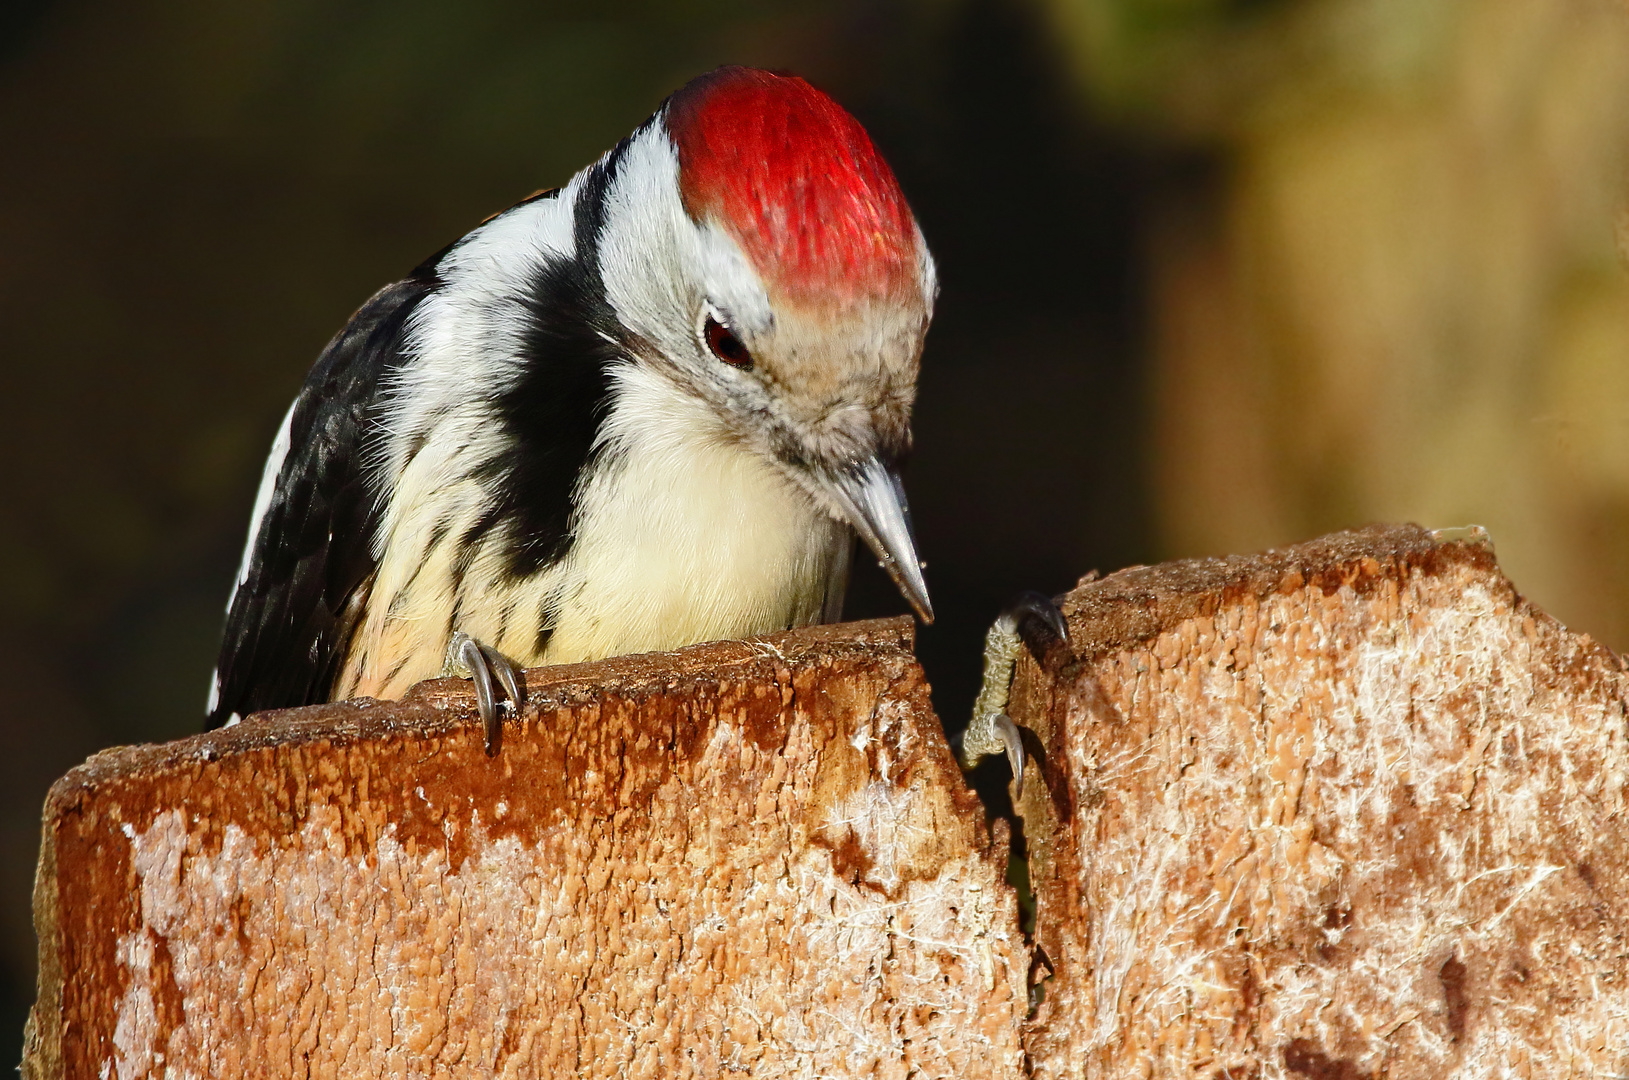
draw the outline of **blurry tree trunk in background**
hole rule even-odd
[[[1629,8],[1617,0],[1311,0],[1270,4],[1164,4],[1149,0],[1045,0],[1095,105],[1133,127],[1212,153],[1218,167],[1209,182],[1168,193],[1151,244],[1156,503],[1162,546],[1173,555],[1245,550],[1371,520],[1416,520],[1440,526],[1477,522],[1490,528],[1507,571],[1550,611],[1618,646],[1629,646],[1629,278],[1620,262],[1629,146]]]

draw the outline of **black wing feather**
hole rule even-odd
[[[381,437],[373,421],[382,379],[402,363],[407,316],[440,284],[427,269],[374,295],[324,349],[299,394],[290,419],[290,444],[254,542],[254,551],[228,612],[216,676],[219,692],[206,727],[219,727],[235,714],[327,701],[363,607],[375,564],[372,547],[381,507],[368,490],[364,467],[371,439]]]

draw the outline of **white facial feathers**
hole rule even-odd
[[[710,222],[698,226],[685,210],[680,195],[677,154],[662,125],[653,123],[641,131],[628,146],[607,196],[605,222],[600,237],[600,266],[607,297],[621,322],[639,336],[659,346],[672,360],[702,359],[695,343],[694,320],[703,303],[712,303],[742,334],[764,333],[773,325],[773,313],[765,287],[734,240]]]

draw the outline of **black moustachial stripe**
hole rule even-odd
[[[596,435],[610,402],[610,368],[625,354],[619,343],[624,333],[607,299],[599,268],[598,237],[604,220],[606,196],[629,141],[624,140],[585,176],[572,211],[576,257],[550,261],[535,274],[522,301],[526,318],[521,347],[523,375],[496,400],[497,415],[511,441],[512,452],[486,464],[480,477],[493,499],[489,509],[464,537],[466,544],[505,524],[505,570],[514,580],[531,576],[562,558],[572,543],[572,511],[580,477],[591,469]]]
[[[372,422],[382,380],[404,362],[403,341],[410,312],[441,285],[429,262],[411,277],[377,292],[324,349],[299,394],[290,418],[289,447],[256,537],[246,577],[235,593],[227,618],[217,670],[220,694],[206,726],[219,727],[233,714],[326,701],[366,604],[366,591],[375,566],[371,545],[381,509],[367,486],[364,465],[380,432]]]

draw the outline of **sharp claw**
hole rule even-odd
[[[466,637],[459,647],[459,662],[469,669],[476,693],[478,710],[485,731],[485,750],[488,756],[494,756],[501,746],[501,728],[492,681],[492,672],[486,656],[479,644],[472,639]]]
[[[1019,626],[1025,616],[1032,616],[1040,620],[1060,640],[1067,643],[1069,639],[1067,623],[1056,603],[1051,599],[1037,592],[1027,591],[1019,596],[1007,610],[1014,618],[1014,624]]]
[[[513,663],[506,657],[494,649],[483,646],[482,650],[492,670],[496,675],[517,715],[525,700],[525,691],[523,683]]]
[[[484,730],[484,750],[487,757],[494,757],[501,751],[502,737],[501,719],[495,702],[485,702],[481,712]]]
[[[1014,721],[1005,713],[1001,713],[994,719],[994,730],[1004,747],[1015,781],[1014,801],[1017,801],[1022,795],[1025,773],[1025,752],[1022,745],[1020,730]]]

